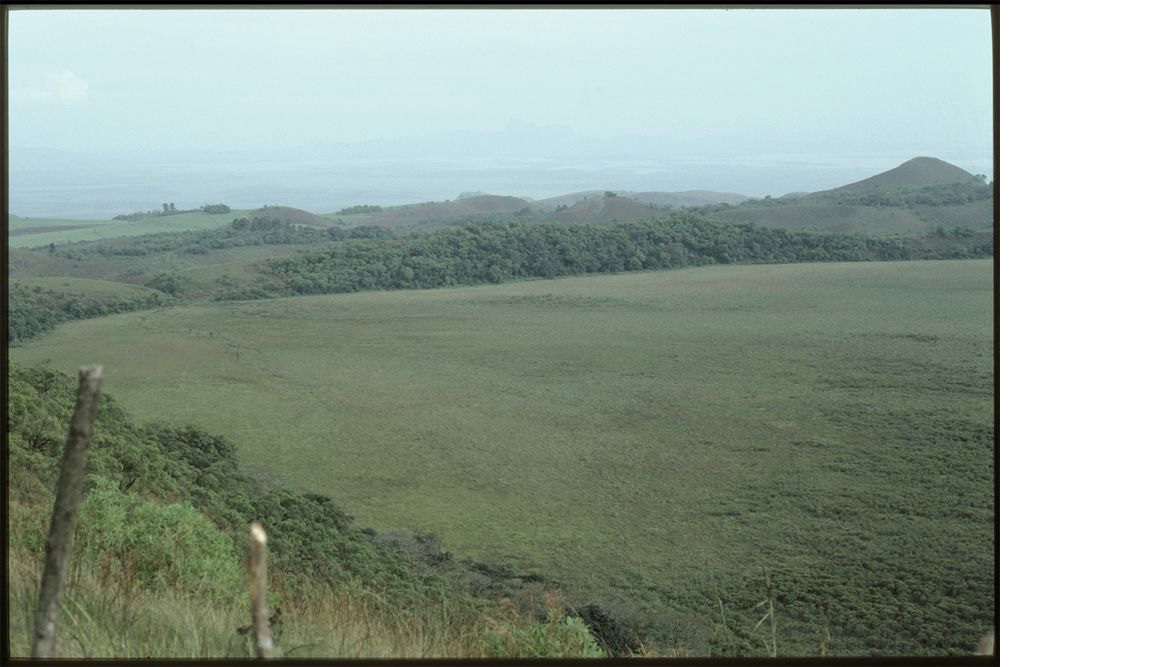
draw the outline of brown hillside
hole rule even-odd
[[[751,198],[746,195],[734,193],[699,190],[672,192],[658,191],[640,192],[621,190],[616,190],[615,193],[620,197],[631,199],[644,204],[653,204],[657,206],[685,207],[710,205],[720,203],[736,204]],[[594,190],[571,193],[532,202],[532,206],[535,210],[549,212],[560,206],[572,206],[584,201],[602,199],[605,190]]]
[[[544,220],[551,222],[582,224],[603,224],[617,222],[625,222],[654,217],[661,214],[661,210],[627,197],[619,196],[605,196],[601,196],[580,201],[563,210],[557,212]]]
[[[654,204],[660,206],[682,207],[705,206],[722,203],[735,205],[751,198],[746,195],[733,193],[697,190],[691,191],[669,192],[630,192],[621,194],[645,204]]]
[[[369,214],[352,216],[330,216],[352,224],[373,226],[394,227],[417,225],[436,225],[479,215],[512,214],[531,206],[529,201],[516,197],[484,194],[451,201],[421,203],[388,207],[379,212]]]
[[[848,233],[885,234],[909,234],[926,233],[931,228],[915,211],[894,207],[873,207],[815,204],[797,204],[784,206],[766,207],[736,208],[709,214],[706,218],[734,222],[748,222],[769,227],[797,230]]]
[[[917,157],[907,161],[895,168],[860,181],[819,193],[814,194],[894,188],[915,188],[969,181],[974,178],[973,174],[939,159],[930,157]]]
[[[458,200],[454,203],[475,213],[514,213],[530,205],[528,201],[517,197],[492,195],[480,195]]]

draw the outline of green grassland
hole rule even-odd
[[[248,210],[233,210],[228,213],[212,214],[195,211],[152,217],[134,221],[101,221],[21,218],[9,221],[8,246],[27,248],[84,241],[97,241],[102,239],[142,235],[155,233],[212,229],[226,225],[236,218],[252,213]],[[27,233],[34,228],[36,233]],[[61,228],[57,232],[53,227]]]
[[[645,628],[656,642],[719,654],[771,652],[763,599],[773,598],[780,655],[813,655],[826,628],[831,655],[966,653],[994,618],[994,578],[992,261],[723,266],[424,291],[378,292],[188,306],[69,323],[10,352],[13,361],[72,370],[83,363],[104,363],[108,388],[140,418],[196,424],[236,441],[242,462],[271,472],[294,485],[331,496],[367,527],[435,531],[456,556],[504,562],[560,580],[574,600],[597,603]]]
[[[8,229],[11,236],[52,231],[56,228],[71,228],[92,227],[115,224],[119,222],[114,220],[91,220],[48,218],[36,218],[8,217]]]

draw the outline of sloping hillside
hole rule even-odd
[[[736,193],[696,190],[675,192],[653,191],[640,192],[621,190],[614,190],[615,195],[637,201],[643,204],[652,204],[657,206],[690,207],[723,204],[734,205],[751,198],[746,195]],[[594,190],[571,193],[532,202],[533,209],[546,212],[554,211],[558,207],[571,206],[587,200],[595,200],[603,197],[606,192],[602,190]]]
[[[753,200],[734,207],[712,207],[707,217],[715,220],[749,222],[761,225],[787,229],[845,233],[886,234],[932,234],[938,227],[983,230],[993,227],[992,190],[982,179],[960,168],[935,158],[917,157],[883,173],[833,189],[808,194],[796,193],[775,199]]]
[[[653,217],[665,212],[661,208],[651,204],[645,204],[630,198],[610,193],[602,193],[597,197],[585,199],[576,203],[545,218],[549,222],[595,224],[630,221]]]
[[[735,208],[708,214],[708,219],[735,222],[750,222],[769,227],[798,230],[844,233],[894,234],[925,233],[929,226],[916,212],[907,209],[836,205],[812,203],[758,208]]]
[[[860,181],[848,184],[831,190],[813,193],[812,197],[827,193],[897,188],[916,188],[953,183],[971,181],[975,175],[940,159],[929,157],[917,157],[903,163],[895,168]]]
[[[326,218],[301,209],[284,206],[271,206],[252,211],[250,215],[254,218],[265,218],[281,220],[292,224],[322,227],[332,226],[332,221]]]
[[[452,201],[434,202],[388,207],[376,212],[350,215],[332,214],[328,216],[329,220],[339,220],[348,225],[358,225],[392,227],[420,225],[434,225],[463,220],[474,216],[497,215],[510,215],[529,210],[532,202],[518,197],[483,194],[463,198]]]
[[[713,204],[737,204],[750,198],[749,196],[735,193],[719,192],[699,190],[671,192],[622,192],[618,194],[638,201],[642,203],[663,206],[683,207],[702,206]]]

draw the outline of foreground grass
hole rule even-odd
[[[560,579],[575,594],[647,623],[661,642],[716,653],[767,653],[770,639],[759,602],[776,599],[780,655],[814,654],[827,627],[832,655],[965,653],[993,619],[993,398],[991,261],[973,261],[717,267],[418,292],[367,293],[177,308],[68,324],[43,339],[10,351],[14,361],[71,369],[97,360],[105,364],[108,388],[142,418],[197,423],[234,439],[245,463],[267,469],[295,485],[333,496],[367,526],[436,531],[456,556],[512,563]]]
[[[558,604],[547,622],[540,624],[497,609],[482,615],[447,594],[439,605],[396,607],[385,613],[363,593],[317,588],[312,594],[280,598],[273,634],[279,656],[289,658],[385,658],[518,657],[587,657],[601,655],[586,633],[571,631]],[[74,567],[62,602],[56,658],[88,658],[119,659],[171,658],[190,659],[255,658],[251,640],[241,629],[250,623],[250,610],[242,594],[226,605],[196,590],[136,590],[111,584],[93,572],[77,572]],[[36,599],[41,561],[24,552],[9,552],[8,575],[9,641],[13,657],[27,656],[33,637]],[[241,577],[237,591],[245,590]]]

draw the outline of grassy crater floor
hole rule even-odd
[[[832,655],[968,653],[994,618],[994,397],[992,260],[930,262],[724,266],[426,291],[379,292],[168,308],[68,323],[43,338],[9,350],[14,361],[69,370],[91,362],[105,365],[106,385],[139,418],[200,425],[235,440],[245,461],[306,489],[332,496],[368,527],[434,530],[455,556],[508,562],[562,581],[576,598],[648,620],[666,644],[707,645],[713,653],[763,653],[816,654],[826,630]],[[763,619],[766,598],[773,598],[777,629]]]

